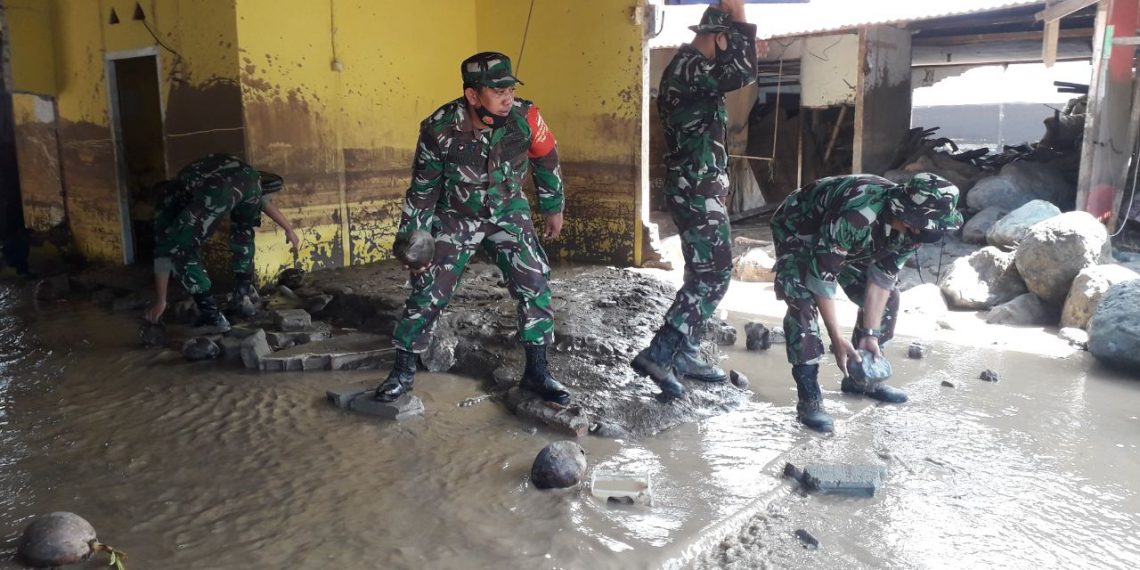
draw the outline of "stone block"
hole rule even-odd
[[[268,344],[264,330],[259,329],[257,332],[243,339],[241,343],[241,356],[244,366],[248,369],[262,369],[261,362],[262,358],[268,355],[272,352]]]
[[[336,401],[330,390],[329,400],[343,409],[388,420],[401,421],[420,416],[424,414],[424,407],[422,402],[418,397],[406,394],[393,402],[380,402],[373,398],[374,389],[367,389],[362,391],[358,389],[357,393],[349,397],[342,393],[336,394]],[[346,407],[339,405],[347,400]]]
[[[310,313],[302,309],[282,309],[273,312],[274,321],[278,329],[286,332],[303,331],[312,326]]]
[[[528,391],[517,388],[513,388],[508,392],[507,399],[508,408],[515,414],[544,424],[559,431],[578,437],[584,437],[589,431],[590,419],[579,406],[564,407],[544,401],[536,395]]]
[[[813,464],[804,467],[803,483],[810,490],[826,494],[843,494],[873,496],[876,492],[886,474],[885,468],[878,465],[828,464]]]
[[[221,357],[228,362],[241,362],[241,339],[229,336],[223,336],[217,343],[221,349]]]

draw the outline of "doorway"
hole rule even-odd
[[[163,116],[157,54],[149,54],[108,59],[108,79],[111,90],[111,102],[117,148],[124,259],[125,264],[149,263],[153,260],[154,224],[154,208],[157,201],[157,184],[166,179],[166,156],[163,132]]]

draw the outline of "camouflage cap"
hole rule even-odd
[[[281,190],[284,184],[283,179],[281,176],[271,172],[263,171],[258,171],[260,176],[260,184],[263,194],[270,194]]]
[[[731,28],[731,16],[726,12],[710,5],[705,11],[698,25],[689,26],[689,29],[697,33],[711,33],[728,32]]]
[[[908,226],[916,230],[945,231],[956,229],[962,224],[963,218],[960,212],[956,209],[959,197],[959,189],[947,180],[932,173],[917,173],[907,184],[898,186],[891,195],[891,210],[896,217]]]
[[[507,87],[524,83],[512,74],[511,59],[502,53],[494,52],[480,52],[464,60],[461,65],[461,74],[464,85],[475,85],[496,88]]]

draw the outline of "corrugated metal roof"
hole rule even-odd
[[[809,4],[746,5],[748,21],[758,24],[758,37],[764,39],[817,34],[847,30],[870,25],[891,24],[953,16],[983,13],[1044,3],[1039,0],[877,0],[866,1],[844,0],[811,0]],[[698,21],[705,6],[660,6],[665,16],[662,32],[648,42],[651,48],[674,47],[691,41],[693,34],[687,27]]]

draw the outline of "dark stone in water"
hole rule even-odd
[[[858,383],[871,383],[884,381],[890,377],[893,371],[889,361],[883,356],[875,359],[870,352],[863,350],[857,350],[862,360],[861,362],[857,362],[853,359],[849,360],[847,366],[849,376]]]
[[[209,339],[202,337],[198,337],[186,340],[182,347],[182,355],[189,361],[198,361],[215,359],[219,357],[221,353],[219,346]]]
[[[999,374],[989,368],[980,373],[979,378],[982,380],[990,382],[998,382],[1000,379]]]
[[[926,350],[925,346],[920,343],[916,342],[912,342],[908,347],[908,357],[912,359],[921,359],[925,356]]]
[[[746,348],[751,351],[766,350],[772,346],[771,331],[764,325],[760,323],[747,323],[745,327],[746,337]]]
[[[750,384],[749,379],[743,374],[735,370],[730,370],[730,380],[733,385],[739,388],[744,389],[748,389]]]
[[[712,340],[719,346],[731,346],[735,344],[738,335],[737,331],[732,325],[716,319],[710,319],[705,326],[705,338]]]
[[[797,529],[794,533],[796,537],[800,540],[804,548],[810,550],[816,550],[820,544],[817,538],[816,538],[805,529]]]
[[[538,489],[567,488],[578,484],[583,480],[587,469],[587,463],[584,450],[574,441],[559,441],[547,445],[537,456],[533,464],[531,472],[531,481]]]
[[[420,269],[429,265],[434,255],[435,239],[430,233],[423,231],[415,231],[408,234],[397,235],[393,245],[393,252],[395,257],[411,269]]]
[[[802,482],[803,478],[803,470],[790,462],[786,462],[783,473],[784,477]]]
[[[56,567],[78,563],[87,559],[93,552],[92,543],[97,540],[95,529],[88,521],[70,512],[56,512],[36,517],[25,529],[18,545],[19,556],[28,564],[35,567]]]
[[[150,348],[160,346],[165,343],[165,327],[160,323],[156,324],[144,320],[139,329],[139,339],[143,347]]]

